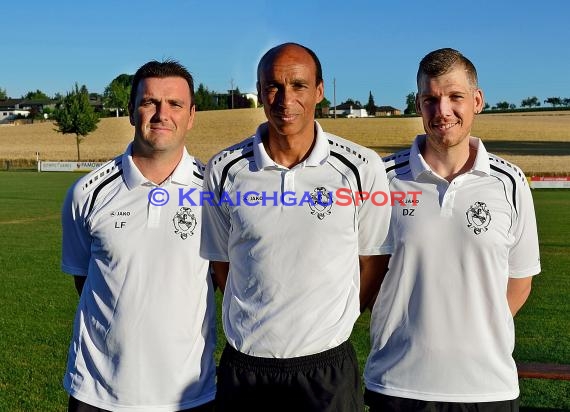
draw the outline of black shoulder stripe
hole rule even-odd
[[[338,153],[335,152],[331,150],[330,153],[333,156],[337,158],[343,163],[350,168],[353,172],[357,181],[358,191],[362,192],[361,180],[360,177],[359,172],[357,167],[346,158]]]
[[[242,159],[244,159],[253,156],[253,151],[250,151],[234,159],[226,164],[226,165],[223,169],[221,178],[220,183],[220,190],[219,194],[220,198],[221,198],[223,191],[224,184],[228,174],[230,168],[236,163]]]
[[[199,179],[203,180],[204,176],[203,178],[203,175],[200,174],[195,171],[194,170],[193,175]]]
[[[518,213],[516,202],[516,183],[514,177],[510,174],[504,170],[501,169],[493,165],[489,165],[491,169],[503,174],[507,176],[510,180],[512,184],[512,198],[513,206],[515,210]]]
[[[123,170],[122,169],[104,181],[96,188],[95,189],[93,193],[88,211],[88,215],[91,212],[94,206],[95,201],[99,193],[102,189],[104,187],[110,183],[123,174]]]
[[[193,161],[193,165],[195,166],[198,171],[199,172],[203,173],[205,169],[205,166],[202,164],[195,161]]]
[[[109,164],[104,165],[92,172],[90,180],[84,183],[83,188],[86,189],[91,185],[95,183],[100,179],[101,179],[106,175],[108,175],[114,170],[121,166],[122,162],[121,158],[117,158],[119,159],[115,159],[115,163],[111,165]]]
[[[394,165],[387,168],[386,169],[386,173],[390,172],[392,170],[409,165],[409,160],[401,163],[395,164]]]
[[[400,158],[405,157],[410,155],[411,149],[407,149],[390,155],[382,158],[385,163]]]
[[[348,153],[350,153],[355,156],[364,161],[365,162],[367,162],[367,159],[360,153],[355,150],[350,148],[348,145],[344,145],[329,139],[328,141],[330,146],[334,146],[344,150]]]
[[[220,152],[218,156],[213,158],[213,163],[214,165],[220,162],[228,156],[239,150],[244,150],[245,148],[252,147],[254,143],[250,140],[246,140],[244,144],[244,142],[238,143],[238,144],[227,149],[221,152]]]

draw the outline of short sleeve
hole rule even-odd
[[[225,204],[220,202],[220,196],[222,188],[219,186],[220,178],[216,175],[216,171],[212,166],[211,160],[206,167],[204,189],[209,200],[204,200],[202,207],[203,218],[202,229],[202,238],[200,252],[201,257],[208,260],[225,262],[229,261],[228,246],[230,223],[229,212]]]
[[[514,278],[531,276],[538,274],[541,270],[539,251],[539,246],[535,213],[532,194],[525,179],[517,193],[516,199],[518,203],[517,214],[514,221],[513,233],[514,239],[514,243],[509,253],[509,276]]]
[[[62,227],[62,253],[61,268],[63,272],[73,275],[87,276],[91,250],[91,237],[86,227],[85,219],[82,215],[82,208],[76,198],[75,193],[76,186],[74,185],[68,191],[62,209],[61,219]]]
[[[368,192],[369,196],[361,205],[358,212],[359,248],[359,255],[377,255],[382,253],[381,246],[384,242],[389,228],[391,213],[391,207],[389,202],[374,202],[373,199],[384,198],[390,196],[388,182],[384,165],[382,159],[373,151],[364,173],[363,190]],[[382,192],[382,196],[377,195]]]
[[[394,220],[392,220],[390,224],[390,229],[389,227],[388,233],[383,243],[380,248],[380,253],[383,255],[389,255],[393,254],[394,250],[393,239],[394,234],[393,233]]]

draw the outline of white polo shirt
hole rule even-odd
[[[215,345],[215,314],[212,283],[208,271],[208,262],[198,255],[201,235],[201,208],[189,205],[188,201],[179,204],[179,189],[185,194],[191,189],[203,190],[203,166],[185,151],[181,161],[169,179],[159,187],[146,179],[133,163],[130,145],[127,152],[80,179],[69,191],[62,210],[63,240],[62,270],[70,274],[87,276],[76,314],[64,383],[66,390],[77,399],[100,408],[116,411],[172,411],[198,406],[213,399],[215,395],[215,363],[213,357]],[[148,198],[151,189],[159,189],[152,198]],[[159,206],[168,197],[170,201]]]
[[[386,176],[382,160],[374,151],[327,133],[316,123],[316,142],[308,159],[290,169],[273,162],[264,149],[261,136],[268,131],[266,123],[259,127],[255,135],[213,157],[207,167],[206,188],[213,192],[217,203],[212,206],[204,203],[204,215],[202,256],[213,261],[230,261],[230,269],[223,300],[223,325],[228,342],[239,351],[254,356],[272,358],[289,358],[318,353],[336,347],[348,339],[359,313],[359,255],[379,255],[389,224],[390,206],[374,206],[370,201],[342,206],[336,203],[335,192],[340,188],[346,188],[345,195],[357,191],[388,191]],[[318,199],[320,193],[323,200],[311,203],[308,199],[313,195]],[[216,206],[221,198],[228,200]]]
[[[419,147],[425,140],[425,134],[417,137],[411,149],[400,152],[386,159],[391,191],[417,191],[419,202],[414,205],[410,196],[401,204],[394,204],[389,236],[382,249],[383,254],[391,254],[390,267],[373,310],[371,322],[371,350],[364,373],[366,387],[370,390],[391,396],[432,401],[465,402],[483,402],[515,399],[519,393],[516,367],[512,355],[515,340],[513,319],[506,298],[508,277],[520,278],[538,274],[540,267],[537,231],[532,197],[525,176],[517,167],[496,156],[488,154],[479,138],[471,138],[470,143],[477,151],[475,163],[471,171],[457,177],[450,183],[432,172],[420,153]]]

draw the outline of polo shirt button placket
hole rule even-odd
[[[164,206],[155,204],[149,200],[148,207],[147,224],[147,228],[159,228],[160,226],[161,211]],[[153,188],[157,188],[160,186],[156,186]]]
[[[453,182],[449,183],[444,194],[442,201],[441,209],[440,213],[442,217],[452,217],[452,211],[454,202],[455,194],[455,181],[451,181]]]
[[[295,172],[293,170],[289,170],[284,172],[283,178],[284,180],[283,184],[284,188],[284,191],[289,191],[294,192],[295,190],[294,177]]]

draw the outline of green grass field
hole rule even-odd
[[[67,397],[61,385],[77,297],[71,278],[61,273],[59,264],[61,240],[59,213],[66,190],[80,175],[68,173],[0,172],[0,411],[65,411]],[[543,272],[534,280],[532,296],[516,318],[517,336],[515,359],[522,361],[570,363],[570,237],[570,190],[541,190],[534,193],[539,229]],[[563,410],[570,410],[570,381],[521,380],[522,400],[523,407]],[[352,337],[362,365],[368,353],[368,314],[364,314],[358,321]]]

